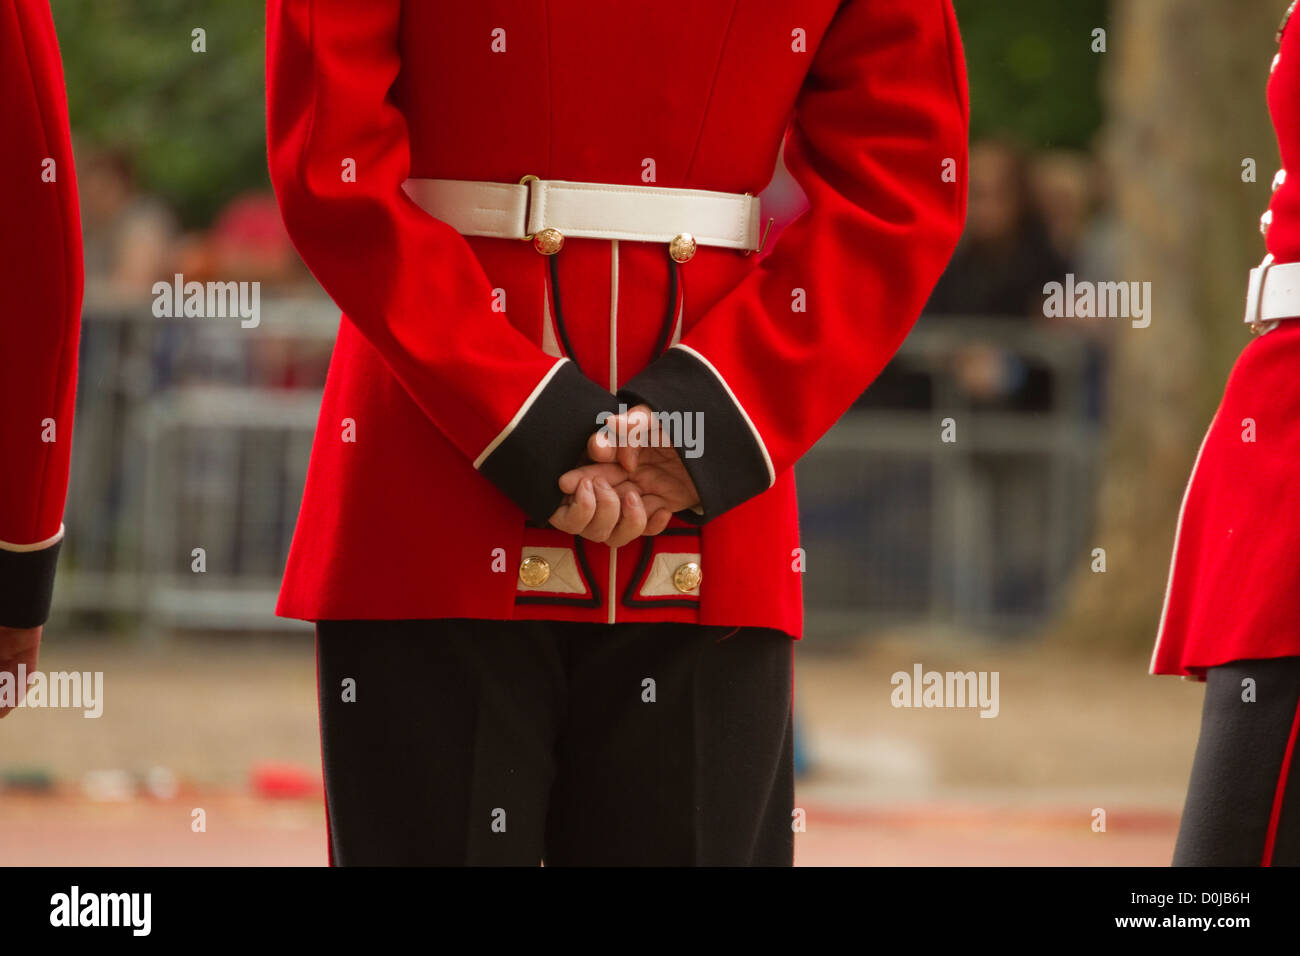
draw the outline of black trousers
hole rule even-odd
[[[792,639],[779,631],[660,623],[608,625],[515,621],[320,622],[317,627],[319,702],[332,862],[339,865],[789,865],[793,864]]]
[[[1296,733],[1300,732],[1300,657],[1237,661],[1208,670],[1201,731],[1173,862],[1174,866],[1229,866],[1300,865],[1300,756]]]

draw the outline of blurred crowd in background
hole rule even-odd
[[[1102,171],[1091,153],[1067,149],[1032,152],[1008,136],[975,141],[971,150],[968,223],[962,242],[926,307],[926,316],[953,316],[1047,324],[1059,321],[1104,341],[1105,323],[1043,318],[1044,285],[1072,273],[1080,280],[1103,280],[1116,274]],[[218,209],[210,223],[186,229],[166,199],[147,190],[135,173],[130,157],[122,151],[91,148],[80,149],[79,176],[85,245],[88,312],[140,303],[154,283],[181,273],[187,281],[258,281],[270,295],[309,295],[316,292],[312,279],[295,253],[269,188],[240,194]],[[968,396],[982,407],[1000,406],[1028,411],[1051,408],[1053,384],[1050,373],[975,335],[948,369]],[[931,408],[934,401],[926,384],[894,365],[863,395],[862,408]],[[765,212],[777,218],[775,234],[804,209],[801,193],[782,165],[763,196]],[[278,368],[258,365],[258,381],[272,385],[306,387],[324,384],[318,363],[289,362]],[[1088,408],[1100,414],[1102,364],[1099,352],[1095,379],[1089,381]]]
[[[1073,273],[1080,279],[1113,275],[1103,175],[1090,153],[1073,150],[1032,151],[1000,135],[972,144],[968,228],[918,327],[919,334],[942,333],[936,345],[907,347],[862,397],[849,417],[867,425],[893,417],[914,436],[904,447],[874,448],[850,437],[800,467],[811,474],[804,496],[809,550],[835,556],[828,575],[810,579],[810,616],[823,606],[869,627],[869,616],[957,616],[1004,631],[1015,619],[1031,623],[1050,609],[1087,515],[1053,513],[1067,497],[1060,466],[1049,447],[1034,451],[1032,435],[1015,433],[1033,421],[1097,425],[1103,408],[1106,324],[1100,320],[1044,318],[1044,285]],[[87,272],[83,375],[109,375],[127,359],[135,377],[109,430],[128,442],[126,421],[140,402],[203,386],[318,393],[324,383],[337,314],[294,252],[269,189],[243,191],[218,208],[208,223],[186,227],[165,197],[149,192],[122,151],[87,148],[80,165]],[[221,505],[185,494],[185,482],[211,480],[212,444],[168,450],[189,459],[164,472],[183,487],[162,487],[148,505],[178,512],[165,523],[181,556],[187,527],[201,523],[193,508],[207,510],[205,522],[247,526],[251,507],[276,533],[243,536],[213,568],[248,586],[247,568],[262,567],[255,588],[268,593],[291,532],[301,465],[279,459],[255,487],[232,478],[239,491]],[[153,284],[179,274],[187,281],[258,281],[267,322],[252,335],[232,323],[155,319],[148,308]],[[1013,447],[986,441],[945,484],[934,473],[938,416],[965,412],[993,423]],[[139,524],[126,495],[111,495],[97,518],[101,573],[120,569],[123,523]],[[803,210],[803,196],[782,165],[764,197],[766,213],[778,219],[773,235]],[[937,535],[943,494],[957,495],[974,517],[960,534]],[[106,490],[116,483],[110,457],[79,462],[83,482]],[[277,323],[277,302],[306,302],[311,322]],[[172,546],[147,542],[137,571],[150,574],[149,557]],[[90,540],[71,538],[71,559],[86,558]],[[1042,348],[1043,336],[1061,336],[1062,352]],[[275,515],[242,497],[276,500]],[[270,547],[269,564],[242,551]],[[971,581],[971,564],[987,568],[983,580]],[[1049,541],[1043,533],[1055,523],[1063,530]]]
[[[827,810],[799,841],[803,861],[1167,863],[1192,757],[1201,696],[1194,683],[1154,681],[1145,674],[1182,488],[1231,364],[1246,342],[1239,311],[1246,269],[1264,253],[1254,222],[1268,202],[1269,176],[1242,177],[1243,155],[1276,169],[1264,92],[1282,0],[1237,5],[1210,0],[954,0],[969,69],[972,140],[967,228],[954,258],[897,358],[797,466],[807,623],[799,664],[801,805]],[[304,806],[320,804],[312,645],[305,625],[274,618],[275,595],[292,532],[339,313],[298,259],[283,229],[265,169],[263,0],[51,0],[63,54],[81,192],[87,272],[73,466],[46,665],[110,670],[113,706],[102,721],[10,719],[0,782],[61,779],[90,768],[173,767],[180,782],[251,780],[252,793],[268,790],[259,761],[288,760]],[[161,799],[105,839],[83,802],[53,805],[43,825],[9,801],[0,823],[5,856],[46,861],[63,838],[72,860],[97,847],[105,862],[120,862],[129,839],[138,858],[190,862],[204,852],[225,862],[319,860],[318,818],[305,830],[311,849],[287,857],[282,806],[255,828],[203,842],[174,840],[190,821]],[[996,721],[963,710],[895,708],[889,674],[925,667],[1002,673],[1005,705]],[[1160,301],[1158,321],[1138,332],[1115,319],[1046,317],[1044,284],[1148,279]],[[189,281],[261,282],[261,323],[154,316],[152,287],[179,274]],[[802,195],[781,168],[761,198],[775,235],[804,208]],[[1087,808],[1114,808],[1109,834],[1095,832]],[[193,573],[194,548],[206,550],[206,574]]]
[[[72,612],[130,611],[179,627],[276,628],[270,608],[296,514],[314,418],[339,316],[295,255],[264,172],[260,4],[249,0],[207,5],[203,17],[173,0],[162,0],[145,15],[129,4],[89,5],[53,0],[67,72],[81,195],[87,274],[76,451],[59,606]],[[1107,322],[1045,319],[1043,285],[1054,280],[1110,277],[1115,267],[1105,175],[1093,146],[1100,122],[1096,59],[1072,41],[1105,17],[1101,0],[1047,16],[1023,0],[998,8],[958,1],[971,71],[973,127],[967,230],[924,315],[897,358],[799,468],[810,629],[847,638],[897,619],[957,622],[1003,636],[1040,621],[1056,606],[1087,529],[1098,433],[1103,420]],[[195,318],[159,319],[150,311],[153,285],[183,281],[260,282],[262,321],[258,328]],[[781,164],[762,200],[776,221],[767,249],[803,207],[803,196]],[[210,543],[204,581],[189,573],[189,554],[199,538]],[[174,34],[205,23],[204,53],[184,49]],[[958,422],[957,442],[939,441],[940,422]]]

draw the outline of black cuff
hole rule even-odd
[[[670,348],[621,389],[617,397],[628,405],[645,404],[657,412],[698,415],[699,457],[690,457],[678,443],[678,452],[700,495],[703,512],[681,511],[676,516],[692,524],[701,525],[766,490],[772,483],[767,457],[746,418],[714,371],[685,349]]]
[[[0,549],[0,626],[15,628],[33,628],[44,624],[48,618],[51,605],[57,558],[62,543],[62,539],[50,546],[39,550],[18,552]]]
[[[613,414],[614,396],[590,380],[570,360],[559,368],[514,428],[479,466],[479,471],[524,510],[530,520],[544,525],[562,501],[563,495],[558,486],[559,476],[581,464],[589,438],[599,427],[598,414]]]

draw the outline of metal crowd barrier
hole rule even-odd
[[[854,407],[797,466],[809,632],[845,639],[907,622],[973,627],[1008,633],[1041,620],[1056,607],[1068,572],[1085,554],[1099,424],[1088,411],[1090,339],[1025,322],[923,318],[890,368],[925,384],[925,407]],[[146,305],[113,306],[89,300],[84,318],[75,444],[55,611],[157,635],[180,629],[262,631],[305,627],[273,616],[275,597],[301,495],[329,348],[337,331],[338,311],[324,298],[266,299],[258,328],[241,329],[238,319],[157,319]],[[1044,369],[1053,386],[1051,407],[1030,412],[978,407],[954,385],[950,357],[972,341],[992,343]],[[286,375],[285,354],[309,355],[306,374]],[[956,422],[956,442],[940,440],[945,417]],[[194,572],[194,548],[204,549],[205,571]]]

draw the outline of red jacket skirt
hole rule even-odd
[[[651,1],[479,0],[471,3],[329,0],[272,0],[268,5],[268,137],[272,179],[287,228],[306,264],[343,312],[278,612],[302,619],[541,618],[602,622],[677,621],[801,630],[801,571],[793,464],[874,379],[906,335],[955,246],[966,208],[967,93],[956,22],[948,0],[700,0],[667,8]],[[518,183],[522,177],[757,193],[770,181],[783,142],[788,166],[808,196],[809,208],[762,257],[702,246],[692,260],[675,267],[662,243],[573,238],[551,259],[518,240],[463,236],[412,201],[403,186],[422,178]],[[558,476],[577,464],[601,412],[637,403],[704,416],[703,455],[685,460],[701,496],[702,514],[682,514],[664,534],[610,550],[546,527],[559,501]],[[528,556],[546,559],[549,577],[529,585],[518,572]],[[698,563],[703,579],[682,590],[677,569]]]

